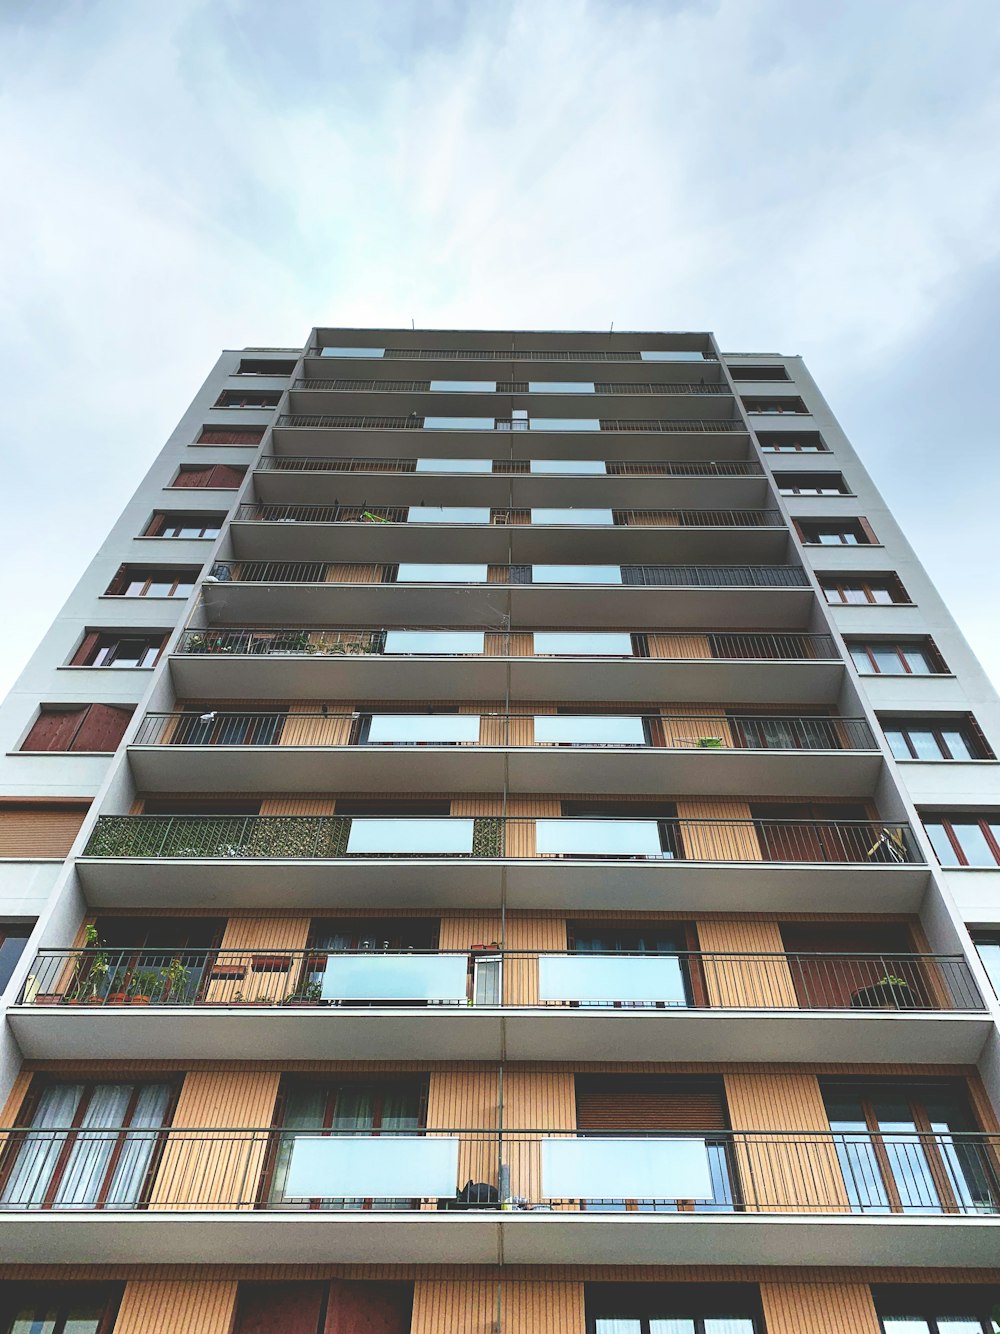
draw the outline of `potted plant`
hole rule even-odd
[[[100,989],[106,980],[111,963],[101,947],[102,943],[96,928],[92,923],[88,923],[85,929],[85,940],[84,951],[78,957],[74,965],[74,972],[67,998],[70,1004],[99,1004],[102,1000]],[[93,955],[88,951],[96,951]]]
[[[851,1006],[857,1008],[873,1008],[906,1009],[915,1007],[911,989],[905,979],[887,974],[874,984],[860,989],[852,995]]]
[[[173,959],[167,967],[160,969],[158,975],[164,995],[172,1002],[176,1004],[187,1003],[188,997],[190,970],[178,959]]]
[[[129,991],[131,1005],[148,1005],[152,1003],[153,996],[162,989],[163,984],[161,971],[150,969],[143,969],[134,971],[131,977]]]
[[[284,1004],[294,1006],[314,1006],[322,1002],[322,986],[319,981],[314,980],[300,983],[292,993],[285,999]]]

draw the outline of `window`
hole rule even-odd
[[[257,446],[262,439],[265,427],[252,427],[239,430],[229,430],[220,428],[204,427],[201,432],[196,443],[202,445],[244,445]]]
[[[160,1137],[154,1134],[124,1136],[120,1131],[141,1129],[153,1131],[169,1123],[176,1090],[171,1083],[87,1082],[47,1082],[36,1080],[18,1116],[17,1124],[44,1133],[20,1135],[11,1142],[1,1175],[0,1202],[7,1210],[73,1207],[131,1209],[143,1203]]]
[[[497,389],[496,381],[467,380],[430,380],[430,388],[431,392],[469,392],[494,393]]]
[[[293,373],[296,365],[296,360],[270,360],[262,358],[242,358],[236,374],[243,376],[256,376],[287,377]]]
[[[973,932],[973,939],[981,960],[996,994],[1000,998],[1000,933],[991,933]]]
[[[3,1284],[3,1294],[0,1298],[0,1334],[110,1334],[121,1300],[121,1286],[92,1283],[49,1283],[42,1284]]]
[[[145,530],[144,536],[183,539],[215,539],[219,534],[226,515],[206,513],[190,513],[156,512]]]
[[[587,393],[592,394],[596,392],[594,382],[577,382],[535,381],[529,382],[528,389],[532,393],[569,394]]]
[[[198,568],[144,567],[124,565],[107,589],[107,595],[131,597],[167,597],[188,598],[192,592],[198,572]]]
[[[126,632],[95,632],[87,632],[72,661],[72,666],[110,667],[120,669],[153,667],[162,652],[168,632],[151,632],[147,634],[138,634]]]
[[[181,465],[171,485],[175,488],[195,488],[236,490],[242,485],[246,470],[225,465]]]
[[[872,1293],[883,1334],[994,1334],[997,1307],[1000,1302],[1000,1289],[995,1284],[928,1285],[915,1286],[895,1284],[873,1287]]]
[[[878,541],[872,529],[863,518],[839,520],[803,520],[795,522],[795,526],[802,541],[809,545],[877,545]]]
[[[948,669],[931,639],[918,641],[848,641],[848,647],[857,670],[860,674],[901,675],[927,675],[947,673]]]
[[[628,1284],[618,1283],[587,1283],[585,1290],[587,1334],[755,1334],[763,1329],[758,1291],[750,1285],[731,1283]]]
[[[995,759],[971,714],[955,717],[940,716],[907,718],[879,718],[894,758],[906,760],[975,760]]]
[[[413,1284],[409,1282],[332,1279],[328,1281],[239,1281],[234,1334],[357,1334],[363,1331],[373,1334],[411,1334]]]
[[[896,575],[857,575],[845,574],[821,574],[817,576],[827,602],[833,605],[883,605],[906,604],[910,602],[909,596]]]
[[[729,366],[731,378],[736,382],[749,381],[789,381],[790,377],[784,365],[751,365]]]
[[[1000,864],[1000,813],[924,813],[922,817],[925,829],[940,863],[944,867],[993,868]]]
[[[0,922],[0,994],[6,989],[16,965],[23,952],[33,926],[25,924],[7,924]]]
[[[831,496],[852,494],[842,474],[821,472],[776,473],[772,475],[780,494],[784,496]]]
[[[41,707],[39,715],[19,748],[21,752],[112,752],[117,749],[134,712],[134,705],[122,706],[94,703],[71,706],[54,705]]]
[[[228,409],[243,409],[272,410],[277,406],[280,398],[280,391],[264,392],[224,391],[213,406],[217,408]]]
[[[750,397],[740,399],[747,413],[758,415],[809,415],[809,410],[800,398],[791,396],[771,399]]]
[[[785,453],[821,453],[830,452],[819,433],[794,431],[770,432],[757,431],[757,438],[764,452]]]
[[[373,347],[325,347],[320,350],[320,355],[324,357],[353,358],[383,358],[385,349]]]

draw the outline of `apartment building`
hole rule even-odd
[[[992,1334],[1000,1284],[1000,711],[996,695],[799,357],[721,353],[711,334],[313,329],[304,348],[224,352],[0,711],[0,1334]]]

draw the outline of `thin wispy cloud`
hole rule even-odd
[[[720,0],[716,3],[512,0],[267,5],[263,0],[9,4],[0,13],[0,153],[6,201],[0,220],[6,275],[0,291],[0,336],[8,411],[1,511],[10,559],[0,577],[6,624],[0,690],[13,678],[223,345],[299,344],[313,322],[366,324],[715,329],[725,349],[802,352],[986,663],[1000,676],[991,497],[999,478],[989,389],[1000,273],[1000,12],[993,1],[801,4],[798,0]],[[949,474],[928,493],[926,468],[946,443]]]

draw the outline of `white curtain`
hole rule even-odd
[[[84,1085],[52,1085],[42,1094],[32,1122],[32,1130],[18,1151],[17,1157],[2,1193],[2,1203],[9,1208],[41,1207],[50,1184],[53,1172],[67,1139],[67,1135],[84,1091]]]
[[[117,1130],[108,1128],[122,1126],[133,1089],[131,1085],[103,1084],[95,1087],[81,1122],[81,1129],[73,1145],[54,1199],[54,1208],[69,1208],[94,1205],[98,1199],[118,1137]]]

